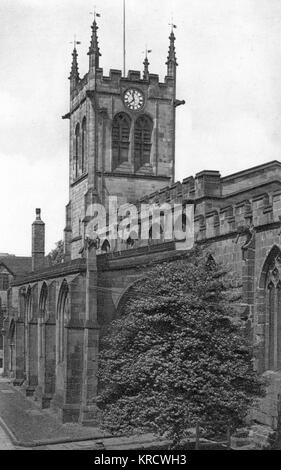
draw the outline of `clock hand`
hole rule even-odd
[[[129,104],[131,104],[134,100],[133,92],[131,92],[130,91],[129,96],[131,98],[130,102],[128,99]]]

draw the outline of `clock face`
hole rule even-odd
[[[144,103],[144,97],[142,93],[139,90],[131,88],[126,91],[124,95],[124,102],[126,106],[130,109],[134,111],[140,110],[143,107]]]

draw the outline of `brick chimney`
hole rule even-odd
[[[45,261],[45,225],[41,218],[41,209],[37,208],[36,211],[36,219],[32,225],[32,271],[38,270],[44,267]]]

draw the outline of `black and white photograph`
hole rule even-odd
[[[192,459],[209,455],[230,460],[246,451],[281,450],[281,0],[43,0],[0,0],[0,376],[0,450],[83,451],[89,465],[113,465],[124,468],[134,465],[191,465]],[[15,455],[34,457],[40,455],[29,452]]]

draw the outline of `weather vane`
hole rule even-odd
[[[74,49],[76,49],[76,46],[81,44],[81,41],[77,41],[76,39],[76,35],[74,35],[74,40],[69,43],[74,44]]]
[[[147,58],[149,53],[153,52],[152,51],[152,50],[147,48],[147,44],[146,47],[145,51],[142,51],[143,54],[145,54],[145,58]]]
[[[100,17],[101,15],[100,14],[96,12],[96,4],[94,7],[94,12],[90,12],[91,15],[94,15],[94,20],[96,20],[96,17]]]
[[[173,32],[174,27],[176,30],[177,26],[174,24],[173,15],[172,13],[171,18],[171,23],[169,23],[169,26],[171,26],[171,31]]]

